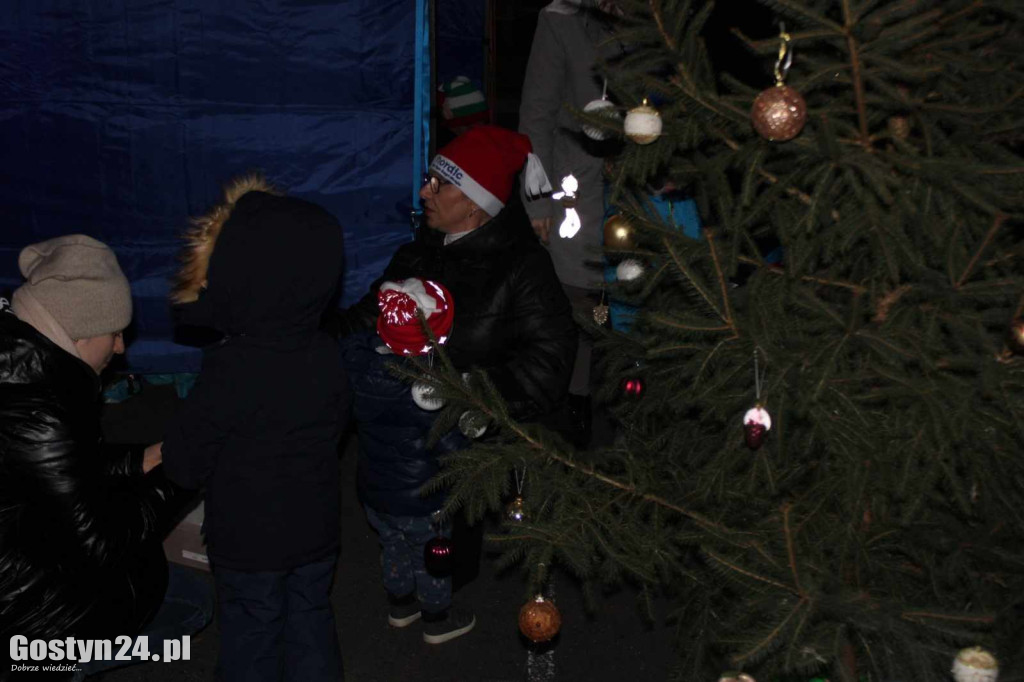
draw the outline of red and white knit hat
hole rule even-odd
[[[497,126],[481,125],[469,130],[438,151],[430,166],[431,172],[454,185],[489,215],[494,216],[500,212],[511,195],[516,177],[526,163],[523,179],[527,197],[534,198],[551,191],[551,186],[539,158],[532,151],[532,146],[527,136]]]
[[[402,355],[424,355],[431,350],[430,343],[417,314],[421,309],[438,344],[443,344],[448,340],[454,316],[454,305],[450,294],[444,286],[436,282],[419,278],[411,278],[398,282],[384,282],[378,292],[378,304],[380,311],[377,323],[377,334],[394,353]]]

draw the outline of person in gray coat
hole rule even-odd
[[[610,38],[610,20],[617,10],[612,2],[593,0],[555,0],[540,11],[522,90],[519,131],[529,137],[554,186],[571,173],[579,182],[576,207],[582,227],[572,239],[559,237],[558,227],[566,213],[561,204],[548,198],[524,202],[535,232],[548,247],[557,273],[577,314],[590,315],[602,285],[601,256],[604,217],[603,160],[586,149],[580,122],[569,109],[582,110],[588,103],[602,97],[604,82],[594,69],[597,59],[613,57],[622,47]],[[577,445],[585,446],[589,440],[591,342],[581,333],[570,388],[571,429],[578,434]]]

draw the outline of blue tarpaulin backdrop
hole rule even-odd
[[[4,212],[0,235],[0,290],[10,290],[21,282],[15,259],[21,246],[61,234],[85,232],[113,246],[132,284],[135,301],[135,340],[128,353],[133,370],[157,372],[196,370],[198,357],[194,350],[173,344],[165,293],[188,216],[199,214],[218,199],[222,182],[240,173],[259,169],[287,192],[320,203],[333,212],[345,226],[347,267],[342,303],[354,302],[381,271],[394,249],[409,238],[413,186],[423,170],[429,90],[424,0],[146,0],[7,0],[0,4],[0,203]]]

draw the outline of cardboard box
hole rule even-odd
[[[201,532],[204,516],[204,505],[201,500],[169,534],[163,543],[166,557],[168,561],[210,572],[210,567],[205,544]]]

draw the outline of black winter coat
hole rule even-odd
[[[161,467],[142,475],[142,449],[106,449],[100,441],[99,381],[93,369],[8,312],[0,312],[0,640],[6,645],[13,634],[25,635],[31,640],[69,637],[104,638],[137,633],[161,605],[166,588],[167,568],[161,541],[186,499],[164,478]]]
[[[577,330],[569,303],[545,249],[538,243],[520,203],[511,204],[484,226],[445,247],[442,233],[427,229],[421,230],[415,242],[401,246],[380,278],[361,301],[340,316],[342,334],[374,328],[378,313],[377,294],[381,282],[420,277],[440,282],[450,290],[454,304],[454,323],[445,349],[456,368],[462,371],[475,367],[486,371],[518,420],[535,420],[553,409],[566,395],[577,345]],[[380,374],[380,363],[361,356],[367,346],[357,343],[346,351],[357,394],[381,391],[376,399],[361,395],[354,414],[359,422],[360,450],[360,487],[365,502],[379,511],[396,514],[424,515],[437,508],[437,496],[420,499],[420,488],[437,470],[437,455],[466,443],[459,434],[449,434],[433,449],[426,448],[426,438],[436,413],[422,411],[412,401],[408,384],[396,387]]]
[[[225,334],[223,341],[205,349],[199,379],[166,433],[163,454],[167,477],[187,488],[205,487],[205,533],[212,564],[238,570],[286,570],[330,557],[339,545],[340,494],[337,445],[347,416],[349,390],[335,339],[319,329],[321,320],[338,285],[343,265],[342,232],[336,220],[322,208],[301,200],[251,191],[237,201],[219,236],[209,264],[208,287],[196,302],[179,306],[180,322],[211,327]]]
[[[561,402],[567,391],[577,345],[577,331],[570,304],[555,273],[551,259],[534,234],[521,204],[515,201],[485,225],[445,247],[443,233],[422,228],[416,241],[399,247],[385,271],[362,300],[341,315],[342,334],[374,328],[378,314],[377,291],[383,282],[418,277],[437,281],[448,287],[454,302],[454,323],[445,349],[457,369],[464,371],[474,367],[486,370],[517,418],[527,420],[536,418]]]

